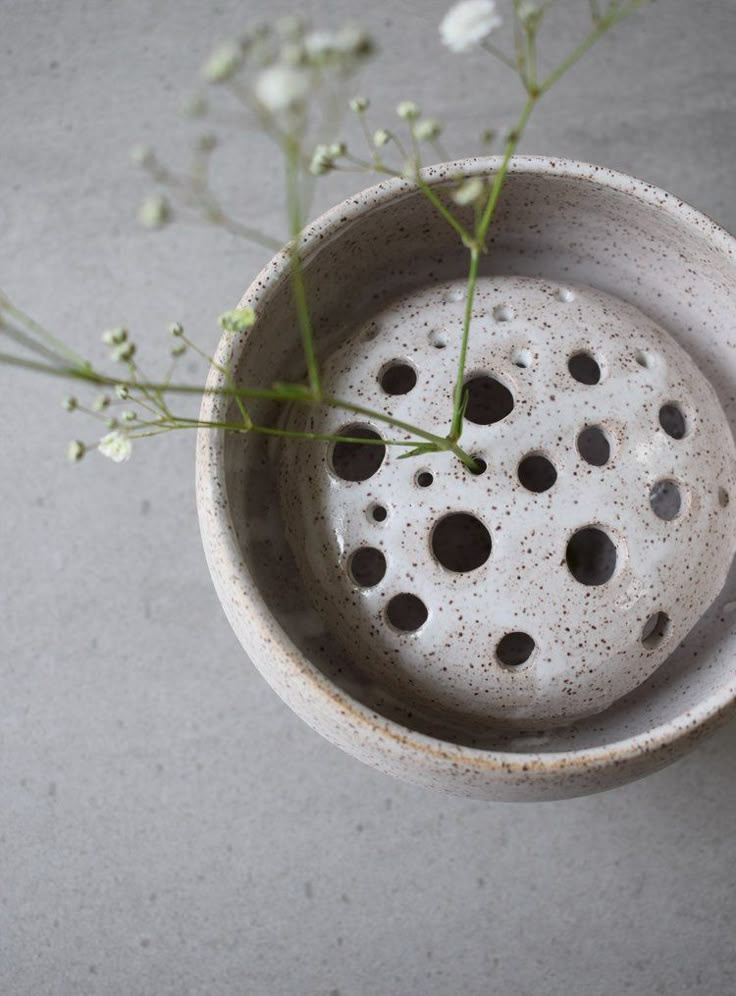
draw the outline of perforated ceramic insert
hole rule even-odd
[[[645,680],[692,628],[723,585],[734,552],[736,456],[730,430],[710,385],[675,341],[634,306],[593,289],[528,278],[488,277],[479,281],[466,376],[470,401],[461,444],[486,465],[474,476],[448,453],[399,460],[407,433],[331,410],[292,413],[292,427],[323,433],[379,435],[387,445],[369,456],[326,445],[287,445],[283,451],[280,494],[290,542],[319,612],[346,648],[346,665],[408,705],[454,713],[473,727],[503,720],[528,728],[564,723],[602,710]],[[464,306],[464,286],[459,282],[430,287],[398,300],[353,333],[323,365],[325,390],[444,435],[448,428]]]

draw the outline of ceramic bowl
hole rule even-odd
[[[462,439],[486,464],[483,475],[470,475],[447,454],[402,461],[393,446],[360,448],[374,466],[341,466],[334,444],[202,430],[197,441],[197,499],[204,546],[218,596],[246,653],[286,703],[325,738],[374,767],[413,782],[487,799],[549,800],[599,791],[642,776],[677,758],[731,713],[736,697],[736,573],[731,568],[736,527],[736,453],[731,432],[736,394],[733,318],[736,311],[736,256],[732,237],[672,195],[603,167],[540,157],[514,158],[479,279],[467,383],[488,378]],[[329,391],[441,432],[453,382],[468,254],[414,185],[391,180],[353,197],[318,219],[305,233],[303,255],[320,358]],[[215,359],[248,386],[301,380],[304,373],[291,303],[287,256],[282,252],[264,269],[240,302],[255,309],[258,321],[247,335],[223,335]],[[257,422],[315,432],[386,434],[386,426],[359,415],[258,402],[251,411]],[[423,175],[443,197],[456,176],[492,175],[500,163],[491,157],[428,168]],[[201,419],[220,422],[235,417],[228,399],[209,392],[203,399]],[[602,534],[609,547],[571,549],[576,536]],[[208,387],[224,385],[213,368]],[[458,529],[441,540],[451,517]]]

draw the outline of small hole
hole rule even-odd
[[[428,611],[421,599],[410,593],[403,593],[393,597],[389,602],[386,609],[386,615],[389,622],[395,629],[404,632],[413,632],[419,629],[426,621],[428,617]]]
[[[659,422],[663,430],[672,438],[678,440],[684,438],[688,431],[687,421],[684,413],[677,403],[667,403],[660,408],[659,415]]]
[[[646,649],[652,649],[659,645],[669,632],[670,624],[670,618],[666,613],[659,611],[649,617],[642,630],[641,637],[641,642]]]
[[[670,521],[674,519],[681,513],[682,501],[680,490],[676,482],[670,479],[663,479],[656,482],[651,489],[649,498],[651,507],[657,517],[666,521]]]
[[[487,469],[487,462],[481,457],[473,454],[474,466],[475,467],[467,469],[473,474],[478,476],[484,473]]]
[[[461,301],[465,299],[465,291],[464,287],[458,287],[450,290],[448,294],[448,300],[455,302]]]
[[[514,668],[523,664],[528,660],[535,648],[535,642],[532,637],[523,632],[512,632],[505,635],[499,642],[496,648],[496,656],[500,663],[506,667]]]
[[[511,359],[514,365],[522,369],[527,368],[531,365],[532,361],[531,351],[524,349],[518,349],[513,352]]]
[[[635,358],[638,365],[647,369],[651,369],[654,365],[654,357],[649,353],[645,351],[638,351]]]
[[[510,414],[514,406],[513,396],[507,387],[491,376],[485,375],[480,375],[472,378],[464,385],[468,400],[465,415],[466,419],[474,424],[485,425],[493,424],[500,421]]]
[[[331,460],[332,467],[336,475],[344,480],[356,482],[367,480],[377,472],[384,460],[386,448],[377,432],[365,426],[353,424],[342,428],[338,434],[356,439],[363,439],[376,442],[338,442],[333,445]]]
[[[565,303],[572,303],[575,299],[575,295],[573,291],[565,287],[561,287],[557,293],[559,300]]]
[[[718,499],[720,507],[724,508],[728,506],[730,499],[728,492],[721,486],[718,491]]]
[[[599,426],[588,426],[579,433],[577,440],[578,450],[583,460],[594,466],[605,466],[610,459],[611,449],[609,438],[604,430]]]
[[[384,391],[390,395],[403,395],[409,393],[417,382],[416,370],[408,364],[396,360],[384,368],[379,377],[380,383]]]
[[[501,305],[497,305],[493,310],[493,318],[499,322],[505,322],[513,320],[515,316],[514,310],[508,305],[503,304]]]
[[[467,513],[451,513],[438,522],[431,535],[431,545],[435,556],[441,565],[452,572],[465,573],[481,567],[488,559],[491,553],[492,545],[491,537],[485,525],[474,516]]]
[[[518,475],[520,483],[528,490],[535,493],[542,493],[550,489],[555,483],[557,479],[557,472],[551,461],[541,454],[530,454],[521,461],[518,467]]]
[[[434,480],[433,474],[428,471],[422,471],[417,474],[415,479],[417,485],[421,488],[427,488],[431,486]]]
[[[376,522],[382,522],[386,520],[387,516],[387,510],[383,505],[378,504],[373,506],[369,511],[370,517]]]
[[[438,349],[445,349],[448,343],[448,338],[446,332],[440,329],[434,329],[429,332],[428,339],[432,346]]]
[[[386,560],[384,554],[378,549],[371,547],[362,547],[354,552],[350,558],[349,565],[349,571],[352,578],[359,587],[368,588],[375,586],[382,580],[386,572]]]
[[[580,383],[587,385],[594,385],[599,383],[601,379],[601,370],[599,365],[595,358],[588,352],[581,351],[571,356],[568,362],[568,369],[573,378]]]
[[[617,557],[616,548],[609,536],[599,528],[589,526],[579,530],[572,536],[567,545],[566,558],[567,565],[574,578],[580,583],[589,586],[597,586],[606,583],[612,576],[615,570]]]

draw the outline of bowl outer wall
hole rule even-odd
[[[639,778],[677,759],[732,714],[736,701],[734,686],[722,688],[667,723],[609,744],[576,750],[541,752],[494,751],[464,746],[427,736],[379,715],[339,688],[311,663],[272,616],[243,559],[229,508],[225,476],[225,431],[200,429],[197,438],[196,481],[198,514],[205,553],[216,591],[235,633],[254,664],[285,703],[322,736],[364,762],[407,781],[480,798],[529,801],[572,797],[602,790]],[[713,221],[662,190],[630,176],[598,166],[556,158],[519,155],[511,161],[511,174],[534,174],[590,182],[625,193],[634,200],[669,213],[680,224],[697,227],[720,252],[736,259],[736,241]],[[302,238],[304,259],[344,227],[389,201],[416,193],[416,188],[405,180],[389,180],[348,199],[312,222]],[[282,251],[269,262],[239,302],[262,311],[274,287],[288,277],[288,252]],[[424,170],[427,183],[445,183],[448,171],[461,176],[493,175],[501,164],[500,156],[465,160]],[[226,367],[248,342],[247,334],[222,336],[214,360]],[[211,421],[222,419],[229,403],[219,395],[204,393],[200,418]],[[224,376],[212,367],[206,384],[210,391],[224,386]]]

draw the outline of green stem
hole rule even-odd
[[[322,393],[321,382],[314,344],[313,332],[309,311],[299,246],[303,225],[299,184],[301,154],[298,141],[290,137],[286,144],[287,162],[287,198],[291,241],[288,249],[290,260],[292,289],[310,388],[315,398],[320,398]]]
[[[453,414],[449,437],[454,443],[459,440],[462,432],[464,381],[473,304],[478,273],[480,251],[475,245],[470,251],[470,264],[467,282],[465,310],[457,376],[453,397]]]

